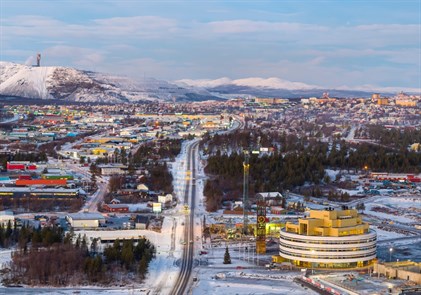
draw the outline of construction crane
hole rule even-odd
[[[248,208],[249,186],[249,170],[250,166],[249,162],[250,154],[248,150],[244,150],[243,174],[243,234],[246,235],[248,234]]]
[[[249,207],[249,181],[250,159],[250,154],[259,154],[260,136],[259,136],[257,140],[257,150],[253,149],[254,148],[250,146],[247,150],[243,150],[244,155],[243,168],[243,234],[246,235],[248,234],[248,213],[250,208]]]

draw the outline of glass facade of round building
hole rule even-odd
[[[369,225],[362,221],[356,210],[325,210],[321,211],[311,210],[308,218],[303,218],[299,219],[298,224],[291,223],[287,223],[284,229],[281,230],[280,237],[280,256],[289,261],[298,267],[309,268],[338,269],[351,268],[360,268],[372,265],[376,258],[376,233],[369,229]]]

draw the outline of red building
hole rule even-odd
[[[21,179],[17,179],[15,184],[17,185],[15,186],[28,186],[37,185],[56,186],[66,186],[67,184],[67,179]]]
[[[124,213],[129,212],[129,207],[127,205],[123,204],[104,204],[103,207],[104,210],[108,212],[117,212]]]
[[[15,171],[32,170],[36,170],[37,168],[37,166],[36,165],[31,163],[28,161],[13,161],[11,162],[7,162],[7,166],[6,167],[8,171]]]

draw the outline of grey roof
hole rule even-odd
[[[99,213],[91,213],[87,212],[89,213],[76,213],[68,214],[68,217],[72,218],[74,220],[89,220],[104,219],[106,218]]]
[[[26,187],[0,187],[0,192],[60,192],[77,193],[78,191],[78,189],[55,188],[44,188]]]
[[[0,216],[12,216],[14,215],[13,212],[14,211],[8,210],[3,210],[5,211],[0,211]]]

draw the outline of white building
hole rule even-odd
[[[97,241],[97,251],[101,252],[108,246],[112,245],[118,238],[121,242],[125,240],[133,240],[136,244],[140,239],[147,238],[157,247],[159,243],[157,242],[163,239],[165,234],[147,230],[133,229],[126,230],[112,230],[108,231],[92,230],[84,230],[80,231],[81,237],[86,236],[86,241],[89,248],[93,240],[96,239]]]
[[[168,195],[158,196],[158,202],[163,204],[167,203],[172,202],[173,198],[174,197],[170,194],[166,194]]]
[[[66,216],[67,221],[69,222],[72,227],[76,229],[81,228],[98,228],[100,225],[105,223],[105,219],[101,214],[97,213],[74,213]]]
[[[101,175],[120,175],[125,173],[126,172],[122,169],[128,167],[124,165],[105,165],[103,166],[99,166],[99,167],[101,171]]]
[[[10,220],[12,226],[14,225],[15,219],[13,212],[9,210],[4,210],[6,211],[0,211],[0,226],[7,227],[7,226]]]

